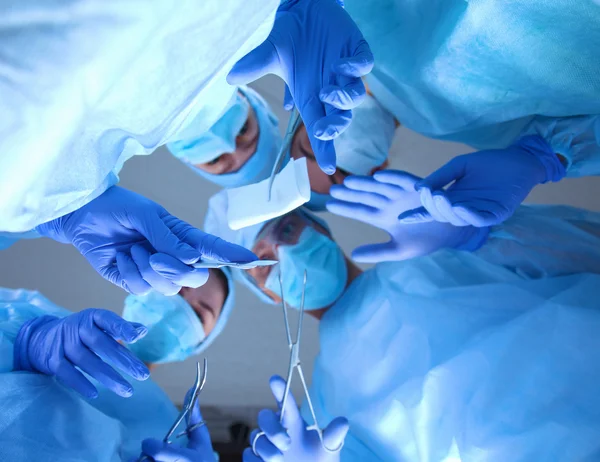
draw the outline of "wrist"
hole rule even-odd
[[[30,341],[33,334],[39,326],[43,325],[58,318],[54,316],[44,315],[29,320],[22,325],[18,333],[14,343],[13,360],[13,371],[34,371],[36,370],[29,360],[29,356],[28,354]]]
[[[56,241],[63,243],[70,243],[70,240],[65,236],[63,231],[64,227],[64,220],[71,214],[68,214],[37,226],[35,229],[41,236],[50,238]]]
[[[542,184],[550,181],[557,182],[561,180],[566,174],[565,158],[555,152],[555,151],[545,139],[537,135],[530,135],[524,137],[519,140],[518,144],[524,151],[533,156],[540,162],[542,170],[540,179],[538,183]]]

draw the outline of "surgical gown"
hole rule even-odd
[[[275,0],[180,0],[175,2],[164,0],[9,0],[0,4],[0,231],[22,232],[77,209],[95,198],[118,181],[118,173],[124,162],[134,155],[147,154],[168,141],[190,121],[203,113],[207,129],[219,117],[234,90],[224,79],[234,63],[264,40],[270,31],[279,2]]]
[[[346,8],[361,29],[375,56],[375,67],[366,79],[375,97],[402,125],[429,137],[466,143],[478,149],[505,148],[524,134],[538,134],[544,137],[554,149],[569,161],[568,176],[600,174],[600,5],[590,0],[518,0],[508,1],[486,0],[345,0]]]
[[[177,417],[177,410],[164,393],[151,379],[143,382],[131,381],[135,393],[129,398],[122,398],[97,383],[99,395],[95,400],[85,400],[75,392],[64,387],[53,378],[45,375],[28,372],[12,372],[13,343],[20,327],[25,321],[39,315],[49,314],[63,316],[71,313],[53,304],[36,292],[0,288],[0,401],[2,408],[0,415],[0,460],[38,462],[56,461],[107,462],[128,461],[133,457],[139,456],[143,439],[152,437],[162,439]]]
[[[316,360],[310,391],[321,428],[337,416],[347,416],[351,428],[342,452],[342,461],[487,461],[510,462],[599,460],[600,454],[600,335],[600,215],[567,207],[522,207],[509,221],[492,231],[488,243],[477,252],[445,251],[404,262],[378,264],[354,280],[341,299],[325,314],[320,323],[320,352]],[[303,409],[304,417],[310,422],[310,414]]]

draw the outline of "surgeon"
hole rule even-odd
[[[283,297],[290,306],[299,307],[302,302],[304,270],[308,276],[303,306],[320,319],[320,352],[316,361],[310,390],[320,426],[325,427],[336,416],[345,416],[351,425],[341,453],[341,461],[387,460],[430,461],[473,458],[491,460],[586,460],[599,452],[600,428],[597,417],[600,405],[594,385],[600,377],[596,364],[600,358],[600,302],[595,295],[600,279],[600,216],[570,207],[521,207],[516,215],[499,228],[458,227],[436,222],[402,226],[406,231],[395,230],[396,244],[410,260],[380,264],[363,272],[344,255],[322,220],[301,209],[265,224],[229,232],[263,258],[279,258],[277,267],[249,270],[239,276],[265,301],[277,304]],[[420,199],[413,187],[418,178],[398,173],[397,183],[380,185],[372,178],[364,178],[372,187],[368,194],[364,185],[355,196],[363,203],[366,195],[379,202],[379,215],[384,216],[387,207],[403,211]],[[286,452],[285,429],[263,428],[262,440],[272,442],[257,451],[262,460],[279,460]],[[225,195],[211,203],[223,211]],[[227,233],[225,220],[213,224]]]
[[[235,303],[235,288],[229,268],[209,269],[210,276],[206,284],[197,288],[184,287],[177,295],[167,296],[155,291],[142,295],[129,295],[126,299],[122,317],[131,322],[140,323],[147,327],[148,335],[128,347],[152,369],[155,365],[184,360],[191,356],[200,354],[220,335],[228,321]]]
[[[144,326],[126,321],[110,311],[91,308],[74,314],[55,305],[38,293],[21,289],[16,290],[0,288],[0,393],[2,405],[2,431],[0,435],[0,459],[8,460],[45,461],[49,460],[128,461],[145,454],[157,462],[168,462],[176,459],[182,462],[215,461],[208,431],[204,425],[189,432],[187,445],[184,438],[171,446],[161,440],[178,416],[178,411],[161,389],[149,377],[148,371],[141,361],[117,341],[133,344],[149,333]],[[197,405],[190,420],[190,426],[203,421]],[[126,373],[139,382],[128,383],[116,370]]]
[[[351,109],[363,100],[365,92],[361,77],[372,69],[373,55],[358,28],[336,0],[245,1],[239,0],[209,0],[199,9],[196,3],[158,0],[141,8],[137,0],[98,3],[80,0],[46,3],[29,0],[0,6],[0,30],[4,31],[0,47],[2,62],[0,74],[0,153],[0,231],[25,232],[70,214],[91,203],[118,182],[118,173],[125,161],[134,155],[147,154],[178,135],[192,120],[204,120],[208,129],[220,114],[235,89],[230,86],[249,82],[271,72],[284,80],[309,129],[312,144],[322,169],[332,174],[336,166],[333,140],[351,123]],[[350,98],[343,109],[324,102],[330,83],[347,84]],[[131,216],[145,226],[153,208],[143,200]],[[82,224],[96,231],[93,214],[86,213]],[[124,234],[128,228],[114,219],[114,225]],[[105,234],[98,232],[99,241]]]
[[[375,68],[365,79],[373,95],[401,124],[428,137],[465,143],[480,151],[455,158],[415,185],[421,193],[421,204],[399,216],[406,223],[434,220],[460,226],[486,226],[498,224],[510,217],[532,189],[539,184],[569,177],[598,174],[600,167],[600,64],[597,51],[600,47],[600,6],[592,1],[572,2],[568,0],[495,2],[491,0],[473,2],[420,0],[409,2],[398,0],[371,1],[347,0],[345,6],[371,46],[376,59]],[[345,100],[347,90],[340,85],[340,93],[331,92],[329,102]]]
[[[278,120],[266,101],[256,92],[248,87],[240,87],[229,103],[225,112],[207,132],[197,131],[203,125],[202,121],[193,121],[177,140],[166,144],[170,152],[189,166],[199,175],[225,188],[238,187],[261,181],[269,177],[277,159],[282,143]],[[340,184],[348,174],[370,174],[387,166],[387,158],[393,139],[396,125],[394,119],[371,95],[367,94],[362,104],[353,110],[353,123],[334,140],[337,166],[333,175],[327,175],[319,167],[305,126],[302,122],[294,134],[290,150],[285,154],[286,159],[307,157],[308,174],[312,191],[309,207],[314,210],[325,210],[325,203],[329,198],[329,189],[332,184]]]

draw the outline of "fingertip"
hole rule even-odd
[[[270,379],[269,384],[275,398],[278,402],[282,401],[285,391],[286,383],[284,379],[278,375],[273,375]]]

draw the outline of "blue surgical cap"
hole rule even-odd
[[[227,219],[228,199],[227,191],[220,191],[209,199],[208,211],[205,217],[204,226],[205,232],[218,236],[225,240],[242,246],[251,250],[255,244],[257,236],[268,221],[260,223],[237,230],[234,230],[229,227]],[[245,271],[233,268],[232,271],[233,278],[249,288],[262,301],[269,304],[274,304],[274,301],[250,280]],[[306,207],[301,207],[296,209],[313,221],[317,223],[330,232],[330,228],[324,220],[312,213]]]
[[[142,296],[130,295],[126,298],[123,314],[123,319],[144,324],[148,329],[148,334],[137,342],[128,346],[144,362],[156,364],[182,361],[205,350],[223,330],[232,311],[235,301],[235,294],[231,274],[227,268],[221,269],[227,278],[228,294],[214,329],[206,337],[200,318],[185,299],[179,295],[171,296],[166,296],[154,291]]]
[[[208,132],[200,133],[194,133],[194,123],[192,122],[181,135],[179,140],[168,143],[167,147],[172,154],[183,161],[199,175],[216,184],[226,188],[236,187],[258,182],[268,177],[274,165],[282,143],[278,120],[266,101],[255,91],[248,87],[239,87],[239,91],[233,96],[224,113]],[[235,151],[235,140],[239,132],[247,120],[249,105],[254,111],[257,118],[259,130],[259,137],[256,151],[238,171],[219,175],[209,173],[196,167],[195,164],[208,162],[215,159],[225,153],[231,153]]]

